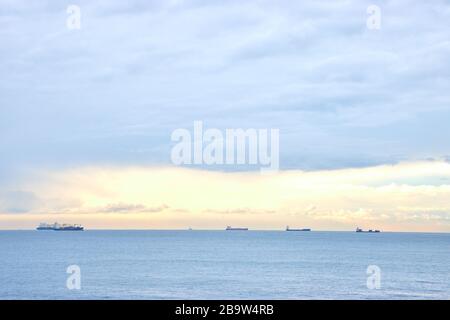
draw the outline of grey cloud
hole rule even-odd
[[[26,213],[31,211],[37,207],[41,202],[37,196],[33,192],[23,191],[6,191],[0,193],[0,212],[5,213],[15,214]]]
[[[82,28],[78,31],[67,30],[65,23],[67,2],[41,1],[5,1],[0,4],[0,128],[1,170],[46,166],[57,167],[100,163],[127,164],[152,164],[169,163],[170,131],[182,127],[191,127],[194,120],[203,120],[206,126],[221,128],[279,128],[281,136],[281,168],[314,169],[371,165],[425,157],[441,157],[449,153],[450,93],[449,28],[450,11],[446,2],[381,1],[382,30],[368,31],[365,24],[368,1],[167,1],[79,1],[82,12]],[[136,150],[149,150],[137,155]]]
[[[152,213],[161,212],[169,208],[170,207],[164,204],[160,206],[154,207],[150,207],[140,204],[133,204],[119,203],[117,204],[111,204],[106,206],[102,208],[92,209],[97,212],[104,213]]]

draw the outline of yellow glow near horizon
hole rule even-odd
[[[277,174],[262,175],[258,172],[232,173],[169,167],[93,167],[57,172],[40,173],[39,178],[22,184],[20,189],[34,194],[39,201],[28,212],[17,214],[10,213],[0,207],[0,226],[4,229],[32,228],[40,221],[54,221],[82,223],[88,228],[137,229],[192,228],[223,228],[227,225],[247,226],[256,229],[280,229],[287,225],[326,230],[353,230],[356,226],[396,231],[450,231],[450,163],[431,161],[365,168],[307,172],[297,171],[281,171]]]

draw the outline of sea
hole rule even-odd
[[[44,231],[0,231],[0,299],[226,299],[450,299],[450,234],[440,233],[390,233],[323,232],[249,231],[202,231],[198,230],[172,231],[125,231],[87,230],[82,232]]]

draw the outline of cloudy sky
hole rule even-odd
[[[31,228],[41,220],[81,222],[92,228],[183,228],[189,225],[215,229],[233,223],[263,229],[291,225],[306,225],[319,229],[351,230],[357,225],[395,230],[450,231],[450,177],[448,164],[450,157],[450,4],[446,1],[338,1],[218,1],[214,0],[118,1],[44,1],[0,0],[0,228]],[[268,178],[235,166],[215,168],[177,168],[170,162],[171,132],[178,128],[191,128],[195,120],[202,120],[206,128],[276,128],[280,130],[280,174]],[[68,29],[66,8],[73,3],[81,8],[81,29]],[[381,8],[381,30],[367,28],[367,9],[372,3]]]

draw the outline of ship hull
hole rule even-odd
[[[38,226],[36,229],[36,230],[41,231],[84,231],[84,227],[82,226],[77,225],[73,226],[66,226],[68,225],[62,226],[58,225],[54,224],[56,225],[48,225]]]
[[[58,228],[53,230],[56,231],[84,231],[84,228],[80,227],[82,228],[78,228],[74,227],[76,228]]]

